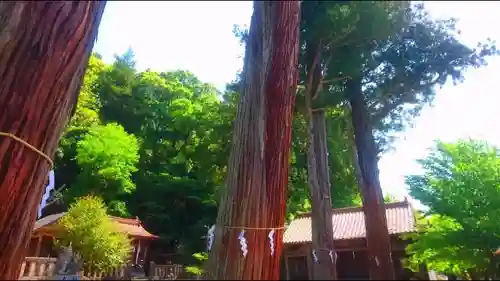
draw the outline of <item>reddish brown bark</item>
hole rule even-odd
[[[313,274],[312,278],[315,280],[337,280],[336,265],[336,253],[334,247],[334,241],[332,221],[332,213],[331,190],[329,174],[327,138],[325,119],[325,113],[323,109],[313,111],[312,106],[312,101],[317,98],[321,90],[321,83],[323,78],[322,71],[319,60],[322,46],[321,42],[314,43],[308,42],[311,46],[308,54],[309,68],[307,77],[304,97],[305,101],[304,113],[308,121],[308,150],[307,154],[308,184],[312,205],[311,223],[312,235],[312,249],[317,260],[313,265]]]
[[[0,131],[16,135],[51,157],[53,156],[63,129],[76,103],[81,82],[97,33],[98,26],[105,6],[105,1],[99,2],[42,1],[38,2],[26,1],[5,1],[0,3],[0,105],[2,109],[0,116]],[[0,136],[0,280],[16,280],[19,276],[19,272],[36,218],[38,208],[50,166],[46,159],[20,143],[9,138]]]
[[[331,187],[330,185],[327,142],[327,137],[325,121],[325,113],[322,109],[310,113],[312,117],[309,122],[309,131],[308,170],[308,176],[310,192],[312,203],[312,248],[315,250],[318,261],[313,264],[313,280],[337,280],[336,265],[332,219]],[[329,255],[331,250],[333,258]]]
[[[245,235],[248,246],[248,255],[243,257],[238,237],[242,227],[263,228],[283,227],[285,222],[285,212],[291,138],[292,111],[294,105],[297,80],[298,47],[299,41],[300,1],[255,1],[246,51],[243,75],[243,90],[238,110],[233,139],[233,145],[228,168],[227,185],[219,206],[214,245],[208,261],[208,278],[224,280],[278,280],[282,245],[283,229],[277,230],[275,236],[275,252],[272,257],[268,237],[269,230],[257,230],[247,229]]]
[[[368,252],[370,280],[395,280],[395,275],[392,260],[390,236],[388,232],[383,196],[379,179],[377,150],[372,131],[372,127],[361,90],[361,81],[359,77],[358,79],[352,79],[347,82],[347,92],[351,108],[352,120],[357,151],[358,168],[365,221]]]

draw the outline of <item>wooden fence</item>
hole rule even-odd
[[[26,257],[24,262],[23,262],[20,275],[18,280],[35,280],[52,279],[55,275],[55,270],[56,258],[30,257]],[[152,262],[151,261],[149,269],[149,279],[156,280],[194,280],[198,278],[186,272],[183,266],[178,264],[164,265],[158,265]],[[130,267],[127,265],[113,271],[105,273],[89,272],[83,271],[79,274],[83,279],[98,280],[108,279],[115,280],[119,280],[130,279]]]
[[[184,267],[178,264],[162,265],[158,265],[153,262],[150,262],[149,271],[149,275],[152,280],[197,280],[196,276],[185,271]]]
[[[55,258],[33,257],[26,257],[22,265],[19,280],[33,280],[52,279],[55,275],[55,266],[57,259]],[[83,277],[81,279],[101,280],[105,278],[108,279],[114,279],[112,280],[123,279],[127,274],[127,266],[123,266],[123,267],[107,273],[101,272],[87,272],[83,271],[78,274]]]
[[[49,276],[53,276],[55,270],[56,258],[31,257],[26,257],[22,265],[19,280],[37,280],[44,279]]]

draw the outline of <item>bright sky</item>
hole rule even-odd
[[[235,78],[235,74],[242,66],[243,49],[232,33],[233,24],[249,25],[252,9],[252,1],[221,2],[167,1],[150,2],[146,1],[108,1],[99,31],[99,35],[95,50],[101,54],[106,62],[111,62],[114,54],[121,54],[131,47],[135,53],[138,68],[142,70],[149,68],[160,71],[182,69],[187,69],[199,77],[202,81],[211,83],[222,89],[229,82]],[[404,176],[420,172],[415,160],[424,157],[435,139],[449,141],[469,137],[483,139],[500,146],[500,132],[495,125],[496,120],[500,120],[500,95],[496,93],[495,79],[500,79],[500,58],[489,59],[489,66],[481,69],[468,71],[465,76],[466,81],[458,86],[448,85],[438,91],[433,107],[425,108],[420,117],[416,119],[414,128],[400,134],[400,138],[395,144],[395,150],[383,156],[379,163],[381,183],[385,191],[401,199],[406,193]],[[460,40],[471,46],[488,37],[500,41],[500,18],[497,13],[500,9],[500,2],[488,2],[476,1],[452,2],[426,1],[426,6],[434,17],[455,17],[460,20],[458,26],[462,32]]]

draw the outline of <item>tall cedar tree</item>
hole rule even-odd
[[[366,107],[365,101],[361,91],[361,78],[352,79],[347,82],[347,88],[349,103],[351,108],[352,122],[354,133],[354,138],[357,150],[357,161],[364,213],[369,258],[368,262],[370,275],[371,280],[395,280],[395,274],[392,260],[391,247],[391,241],[388,231],[385,210],[384,200],[379,178],[378,163],[378,152],[374,137],[372,132],[373,128]]]
[[[11,2],[0,2],[0,78],[0,103],[2,110],[0,121],[0,131],[17,136],[49,156],[53,156],[63,129],[76,105],[80,86],[97,34],[98,27],[105,7],[106,1],[86,1],[76,2],[68,1],[54,2],[50,1],[31,2],[27,1]],[[0,145],[0,224],[0,280],[17,280],[36,218],[38,209],[50,167],[48,161],[25,145],[11,138],[1,136]]]
[[[329,174],[327,138],[327,133],[325,111],[321,109],[313,111],[309,109],[309,133],[308,137],[309,141],[308,152],[308,177],[310,192],[312,203],[312,246],[318,259],[313,266],[313,280],[337,280],[336,261],[336,254],[334,246],[334,238],[332,217],[331,186]]]
[[[316,254],[318,261],[313,264],[313,280],[337,280],[336,265],[336,258],[332,259],[330,256],[330,251],[335,252],[332,219],[331,221],[332,213],[331,192],[328,162],[325,117],[325,113],[323,109],[313,111],[312,103],[318,91],[322,71],[319,60],[319,50],[322,44],[316,44],[310,57],[310,67],[307,74],[304,97],[305,102],[304,111],[308,126],[307,174],[309,190],[312,203],[312,247]]]
[[[284,226],[291,139],[292,113],[294,105],[298,74],[297,70],[299,43],[300,1],[255,1],[245,59],[243,74],[243,91],[238,107],[233,139],[233,145],[228,168],[227,185],[220,203],[215,233],[215,243],[209,258],[208,278],[212,279],[235,280],[278,280],[282,247],[283,228],[275,231],[275,250],[273,256],[269,247],[268,230],[258,230],[246,229],[245,234],[248,246],[248,254],[243,257],[238,236],[242,227],[255,228],[271,228]]]

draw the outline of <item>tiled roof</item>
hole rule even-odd
[[[345,208],[333,209],[333,213],[332,217],[334,236],[334,240],[340,240],[366,237],[364,214],[361,207],[351,207]],[[385,204],[388,228],[390,234],[398,234],[411,232],[415,230],[415,219],[412,207],[407,201]],[[311,218],[309,213],[292,221],[286,230],[283,239],[285,244],[289,244],[306,243],[311,242],[312,233],[311,228]]]
[[[147,238],[152,239],[156,239],[159,237],[150,233],[144,229],[139,219],[138,218],[134,219],[129,219],[110,216],[113,221],[117,222],[117,226],[120,231],[129,235],[133,237]],[[35,226],[33,230],[35,231],[43,227],[56,223],[60,218],[67,213],[62,213],[50,215],[39,220],[35,222]]]
[[[118,226],[121,231],[126,233],[133,237],[150,238],[155,239],[159,237],[150,233],[146,230],[143,227],[140,220],[138,218],[134,219],[128,219],[124,218],[114,217],[111,216],[112,219],[118,223]]]
[[[36,221],[35,224],[34,228],[33,230],[35,231],[45,226],[55,223],[60,218],[66,214],[65,212],[62,213],[54,214],[44,217],[41,219]]]

